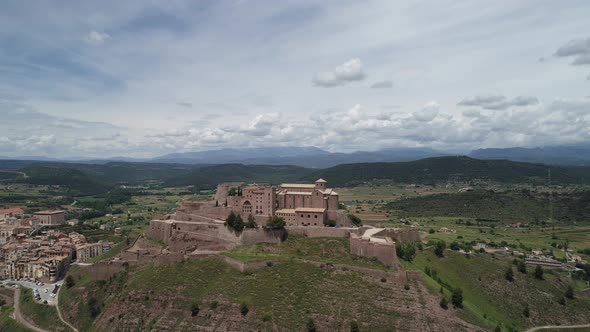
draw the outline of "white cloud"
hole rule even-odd
[[[385,81],[376,82],[371,85],[370,88],[375,89],[383,89],[392,88],[393,86],[393,82],[390,80],[383,80]]]
[[[485,109],[494,110],[505,110],[511,107],[520,106],[526,106],[537,105],[539,102],[536,97],[526,96],[518,96],[511,99],[499,94],[487,94],[485,95],[480,95],[473,97],[466,98],[459,102],[458,105],[463,106],[477,106]]]
[[[333,71],[322,72],[318,73],[313,79],[312,82],[314,86],[325,87],[333,87],[345,85],[351,82],[360,81],[366,78],[367,76],[363,71],[363,65],[360,59],[354,58],[338,66]]]
[[[104,43],[106,41],[112,37],[108,34],[103,32],[99,32],[95,30],[91,30],[87,35],[86,38],[89,43],[96,45],[100,45]]]

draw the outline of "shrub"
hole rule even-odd
[[[571,285],[569,285],[566,290],[565,293],[565,297],[569,299],[574,299],[574,291]]]
[[[99,303],[97,299],[95,297],[91,297],[88,301],[88,308],[90,315],[92,318],[96,318],[100,313],[101,312],[101,308]]]
[[[523,316],[527,318],[530,317],[530,313],[528,304],[527,304],[524,309],[523,312]]]
[[[264,314],[262,318],[263,323],[264,322],[268,322],[272,320],[272,316],[269,314]]]
[[[233,228],[236,232],[240,232],[244,229],[245,225],[244,221],[243,220],[240,215],[237,215],[234,222]]]
[[[200,310],[198,304],[196,303],[192,303],[191,306],[191,316],[197,316]]]
[[[330,219],[323,221],[324,225],[324,226],[329,227],[335,227],[336,225],[336,221]]]
[[[459,251],[461,249],[460,245],[457,241],[453,241],[450,245],[450,249],[455,251]]]
[[[429,229],[429,234],[434,234],[436,231],[432,228]]]
[[[214,302],[211,302],[209,307],[210,307],[211,310],[215,310],[217,308],[218,304],[218,302],[216,301],[212,301]]]
[[[446,309],[444,310],[448,309],[448,302],[447,298],[443,296],[440,301],[440,303],[439,303],[441,308]]]
[[[565,305],[566,303],[565,299],[563,296],[558,299],[558,303],[561,305]]]
[[[406,283],[404,286],[405,291],[406,290],[409,290],[410,288],[409,284]]]
[[[444,257],[444,249],[446,248],[446,244],[445,242],[441,240],[442,241],[437,241],[435,245],[435,249],[434,252],[436,256],[440,257]]]
[[[511,282],[514,281],[514,276],[513,271],[511,266],[509,266],[507,270],[505,272],[505,279]]]
[[[517,270],[522,273],[525,274],[527,273],[527,270],[526,265],[524,261],[520,260],[517,264]]]
[[[310,318],[307,322],[306,324],[306,328],[308,332],[315,332],[316,330],[316,328],[314,320]]]
[[[383,283],[384,283],[388,280],[387,279],[383,277],[379,280]]]
[[[269,217],[266,224],[264,228],[268,230],[273,230],[284,229],[285,225],[285,222],[283,218],[277,216]]]
[[[360,332],[359,324],[355,321],[354,320],[350,322],[350,331],[353,332]]]
[[[67,289],[69,289],[75,285],[75,281],[73,277],[70,275],[68,275],[65,280],[65,285]]]
[[[416,250],[415,245],[414,243],[408,243],[404,244],[397,242],[396,245],[396,255],[400,258],[406,261],[411,262],[413,262],[412,261],[416,254]]]
[[[248,306],[246,305],[248,304],[242,303],[240,307],[240,314],[241,312],[242,316],[246,316],[248,314],[249,310]]]
[[[534,272],[534,277],[537,279],[542,280],[544,279],[544,275],[543,277],[544,272],[541,266],[539,265],[537,265]]]
[[[226,226],[227,226],[233,229],[236,218],[236,216],[234,212],[232,211],[231,210],[228,216],[225,221]]]
[[[463,306],[463,296],[462,289],[458,288],[454,288],[452,291],[452,296],[451,301],[454,307],[457,308],[462,308]]]

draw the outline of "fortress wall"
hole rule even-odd
[[[353,227],[352,223],[349,218],[347,212],[344,210],[328,210],[327,212],[327,216],[328,220],[333,220],[341,227]]]
[[[169,243],[170,238],[171,234],[171,228],[172,224],[166,221],[152,220],[150,223],[150,225],[148,233],[149,237],[165,243]]]
[[[267,231],[260,229],[247,229],[243,231],[240,236],[240,244],[245,245],[249,245],[259,243],[280,243],[285,236],[285,230],[279,230]]]
[[[371,242],[367,239],[363,239],[355,235],[351,235],[350,240],[350,248],[351,254],[364,257],[371,257],[376,258],[386,266],[391,267],[398,266],[399,262],[397,256],[394,242],[390,242],[386,244]]]
[[[346,228],[342,227],[338,228],[332,227],[323,227],[301,226],[287,226],[286,228],[288,234],[297,235],[303,235],[309,237],[341,237],[345,238],[350,236],[348,235],[352,233],[356,234],[358,232],[358,228]]]
[[[397,229],[397,230],[387,229],[379,233],[375,236],[384,237],[390,237],[395,240],[399,242],[417,242],[421,241],[419,231],[414,229],[408,230]]]

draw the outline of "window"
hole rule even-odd
[[[313,215],[315,216],[313,217],[317,219],[317,215]]]
[[[308,218],[312,217],[308,214],[307,217]]]

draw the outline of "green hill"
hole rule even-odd
[[[571,184],[590,183],[590,167],[564,167],[499,160],[480,160],[462,156],[455,157],[443,157],[429,158],[410,162],[345,164],[313,172],[306,177],[307,180],[314,180],[321,177],[328,180],[332,186],[346,186],[374,180],[385,179],[403,183],[432,183],[453,181],[454,182],[467,182],[478,180],[508,183],[545,183],[548,176],[548,171],[551,171],[552,183]]]
[[[546,193],[537,193],[526,190],[518,191],[497,192],[481,190],[461,193],[439,194],[408,198],[387,203],[385,207],[405,217],[460,217],[493,220],[530,222],[547,220],[552,212],[554,218],[562,222],[583,221],[590,221],[590,192],[586,191],[567,193],[556,193],[551,197]]]
[[[101,193],[107,191],[110,187],[108,183],[101,182],[94,178],[74,168],[41,166],[30,166],[21,170],[28,175],[26,178],[20,178],[19,181],[26,183],[38,185],[56,185],[68,187],[70,189],[81,194],[92,194]]]

